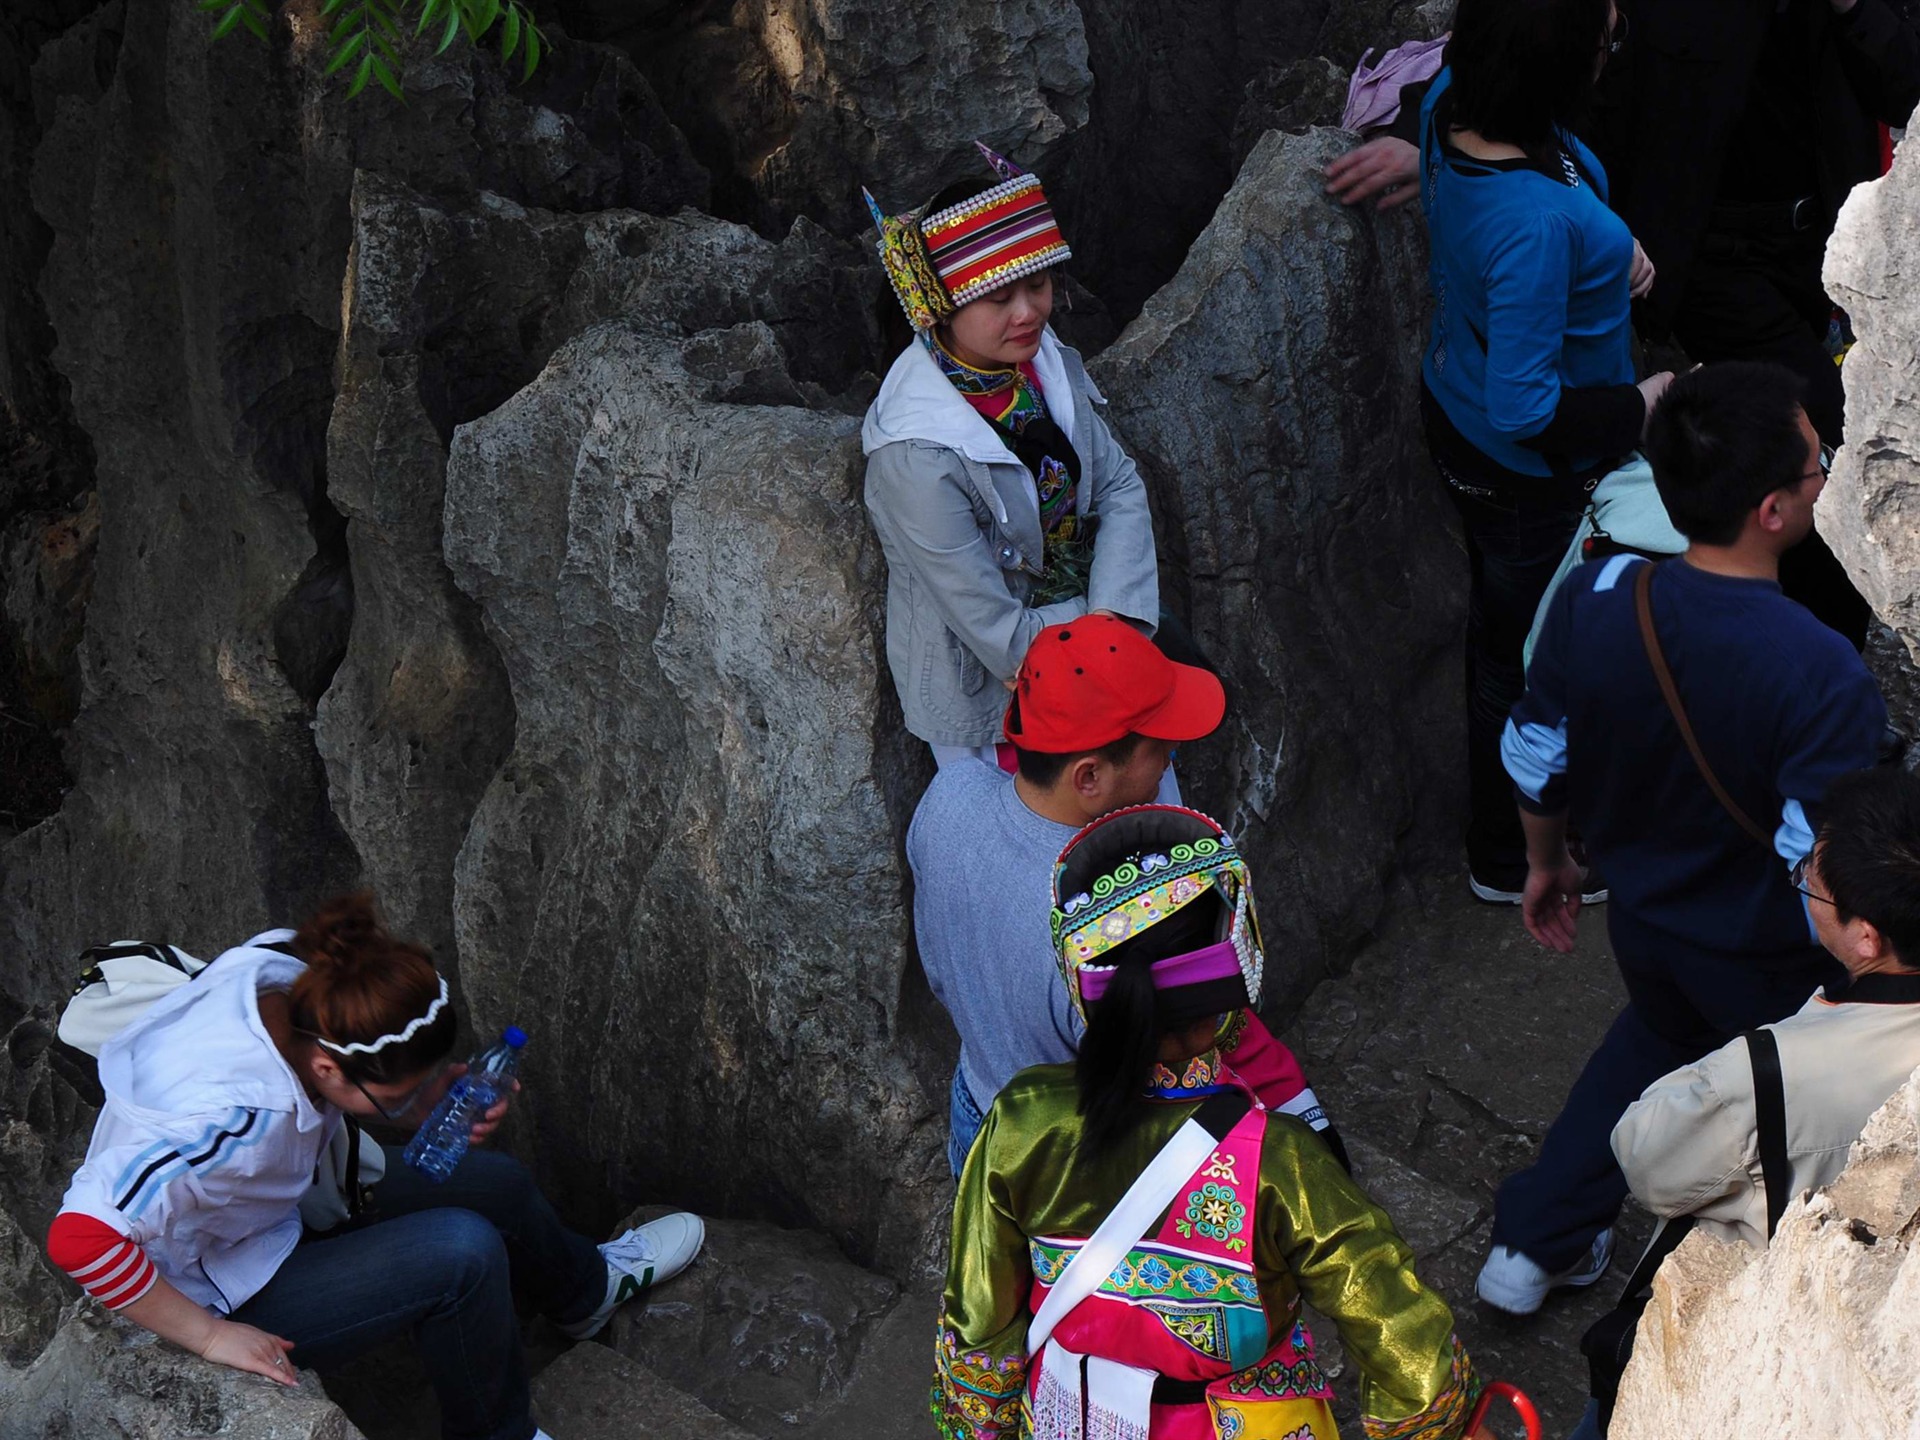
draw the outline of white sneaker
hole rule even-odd
[[[616,1309],[648,1288],[671,1279],[685,1269],[697,1255],[704,1241],[704,1224],[698,1216],[685,1212],[675,1212],[630,1230],[597,1247],[607,1263],[608,1279],[605,1299],[593,1313],[579,1321],[557,1327],[576,1341],[590,1338],[604,1327]]]
[[[1548,1292],[1555,1288],[1588,1286],[1598,1281],[1609,1267],[1613,1250],[1613,1232],[1610,1227],[1598,1233],[1588,1255],[1564,1271],[1554,1276],[1524,1255],[1503,1245],[1494,1246],[1479,1273],[1475,1291],[1487,1304],[1513,1315],[1532,1315],[1540,1309]]]

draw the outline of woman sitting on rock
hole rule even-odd
[[[1524,689],[1522,650],[1542,595],[1565,554],[1593,486],[1640,443],[1649,411],[1672,377],[1664,372],[1635,384],[1628,302],[1651,287],[1654,271],[1622,221],[1608,208],[1606,172],[1570,128],[1587,110],[1599,71],[1625,31],[1612,0],[1461,0],[1444,67],[1428,92],[1421,114],[1422,197],[1429,223],[1434,314],[1423,374],[1422,410],[1430,452],[1463,523],[1470,563],[1468,650],[1469,869],[1472,892],[1486,902],[1519,904],[1526,873],[1524,840],[1499,745],[1507,714]]]
[[[1160,615],[1155,549],[1146,493],[1136,468],[1092,409],[1100,398],[1075,352],[1059,343],[1048,326],[1056,289],[1051,268],[1071,256],[1036,178],[980,146],[998,181],[991,188],[951,187],[920,210],[887,218],[869,196],[888,275],[918,337],[895,361],[865,419],[866,501],[889,565],[887,652],[909,731],[929,743],[939,764],[976,755],[994,764],[1007,692],[1032,639],[1041,629],[1092,611],[1117,615],[1151,633]]]
[[[1025,1069],[997,1096],[961,1175],[937,1351],[933,1411],[946,1440],[1013,1440],[1025,1399],[1035,1435],[1173,1440],[1336,1440],[1327,1387],[1299,1314],[1303,1299],[1334,1321],[1359,1372],[1368,1436],[1453,1440],[1467,1432],[1479,1385],[1446,1305],[1415,1277],[1410,1248],[1304,1123],[1264,1108],[1222,1053],[1226,1039],[1259,998],[1263,963],[1247,872],[1229,836],[1201,814],[1176,807],[1145,806],[1112,813],[1076,835],[1055,867],[1053,929],[1068,992],[1087,1020],[1077,1061]]]
[[[464,1067],[448,1065],[457,1027],[446,985],[423,948],[390,937],[364,895],[331,901],[299,931],[272,930],[224,954],[104,1044],[98,1069],[106,1097],[91,1142],[47,1237],[50,1256],[102,1304],[202,1357],[292,1386],[295,1366],[329,1367],[401,1334],[414,1334],[436,1392],[447,1440],[525,1440],[535,1435],[508,1262],[547,1314],[577,1339],[599,1331],[619,1304],[681,1271],[698,1252],[704,1229],[696,1216],[673,1214],[600,1246],[564,1228],[526,1171],[510,1157],[470,1149],[446,1182],[434,1184],[387,1150],[385,1176],[370,1192],[371,1219],[317,1236],[303,1235],[300,1206],[345,1115],[387,1125],[418,1126]],[[508,1106],[503,1099],[472,1130],[476,1143],[496,1130]]]

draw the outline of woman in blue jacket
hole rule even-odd
[[[1626,23],[1609,0],[1461,0],[1444,68],[1427,94],[1421,113],[1421,195],[1429,222],[1434,316],[1423,372],[1422,408],[1429,449],[1462,519],[1471,568],[1468,646],[1469,869],[1474,895],[1493,903],[1518,903],[1526,871],[1524,842],[1499,750],[1500,729],[1523,688],[1522,647],[1541,595],[1563,557],[1593,484],[1638,444],[1649,409],[1672,376],[1665,372],[1635,384],[1628,301],[1652,284],[1652,269],[1624,224],[1608,207],[1606,173],[1573,131],[1608,55],[1624,41]]]

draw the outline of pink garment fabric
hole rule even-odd
[[[1370,64],[1374,53],[1370,48],[1363,56],[1351,77],[1341,127],[1354,132],[1391,124],[1399,113],[1401,89],[1436,76],[1443,64],[1443,51],[1449,37],[1445,35],[1432,40],[1407,42],[1385,53],[1376,64]]]
[[[1156,962],[1149,967],[1154,989],[1172,989],[1207,981],[1233,977],[1241,973],[1238,955],[1231,941],[1222,941],[1205,948]],[[1102,998],[1107,990],[1113,971],[1111,967],[1082,967],[1080,974],[1080,987],[1083,1000],[1090,1004]]]

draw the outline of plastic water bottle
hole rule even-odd
[[[471,1127],[506,1093],[517,1071],[520,1051],[528,1039],[523,1031],[511,1025],[504,1030],[502,1040],[471,1060],[467,1073],[456,1080],[428,1120],[419,1129],[404,1151],[405,1161],[435,1183],[446,1181],[469,1148]]]

